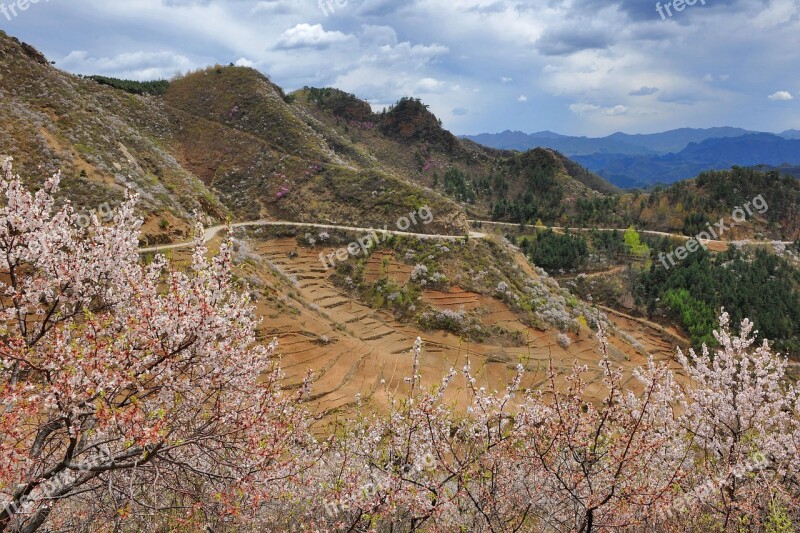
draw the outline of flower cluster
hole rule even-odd
[[[424,265],[418,264],[413,267],[411,276],[411,280],[416,281],[425,281],[427,277],[428,273],[428,268]]]

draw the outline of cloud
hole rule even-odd
[[[447,54],[450,48],[438,44],[424,45],[421,44],[413,45],[409,42],[403,42],[393,46],[389,45],[380,46],[379,51],[381,55],[380,61],[385,61],[418,60],[427,61],[437,56]]]
[[[441,92],[445,86],[445,82],[432,78],[423,78],[417,82],[416,87],[415,85],[416,92],[429,93],[437,92]]]
[[[604,113],[609,116],[617,116],[622,115],[627,113],[628,109],[625,105],[617,105],[610,108],[604,109]]]
[[[359,37],[362,44],[389,45],[396,45],[398,41],[397,32],[391,26],[381,25],[362,25]]]
[[[555,29],[548,29],[535,43],[540,53],[546,56],[562,56],[574,54],[581,51],[605,49],[614,44],[614,40],[607,28],[585,27],[575,26]]]
[[[570,104],[569,109],[574,113],[580,115],[596,111],[600,109],[600,107],[592,104],[580,103]]]
[[[405,2],[399,2],[396,0],[365,0],[363,2],[356,12],[357,15],[365,17],[383,17],[391,14],[402,8],[407,8],[412,7],[416,0],[412,0]]]
[[[660,22],[662,21],[655,8],[655,2],[638,0],[617,0],[609,3],[619,11],[623,13],[629,18],[637,22],[655,21]],[[713,3],[708,1],[705,6],[698,3],[693,7],[704,9],[709,11],[713,8],[731,7],[738,3],[738,0],[714,0]],[[574,8],[589,9],[597,5],[596,0],[575,0],[573,3]],[[690,23],[682,19],[687,19],[690,17],[679,17],[673,16],[670,20],[679,23]],[[681,13],[676,13],[673,9],[672,14],[688,15],[688,10],[685,10]],[[668,1],[662,1],[665,5]]]
[[[788,101],[794,99],[791,93],[787,91],[778,91],[769,95],[767,99],[774,101]]]
[[[255,3],[255,4],[251,9],[251,14],[268,13],[271,15],[284,14],[291,13],[291,6],[288,0],[262,0]]]
[[[455,108],[451,111],[453,115],[458,116],[465,116],[468,114],[468,110],[464,108]]]
[[[82,0],[80,11],[68,2],[43,2],[16,19],[11,31],[69,71],[139,79],[163,77],[209,65],[235,63],[256,67],[287,90],[308,86],[336,86],[381,106],[425,90],[423,101],[456,132],[550,129],[569,134],[604,135],[615,131],[648,132],[684,127],[737,126],[755,130],[789,129],[796,126],[779,101],[764,107],[763,100],[781,86],[800,101],[796,87],[787,85],[787,73],[800,71],[800,57],[790,45],[800,33],[798,0],[713,0],[673,14],[669,22],[662,21],[652,0],[457,0],[328,0],[336,9],[326,17],[315,0]],[[523,91],[529,102],[522,104],[516,100]],[[464,115],[453,113],[454,109],[470,110]]]
[[[466,12],[482,14],[499,13],[506,11],[510,7],[503,1],[499,0],[486,5],[471,6]]]
[[[570,111],[578,115],[600,114],[608,116],[618,116],[626,114],[628,110],[627,106],[621,104],[610,107],[604,107],[592,104],[584,103],[574,103],[569,106]]]
[[[796,0],[771,0],[766,8],[753,19],[753,24],[759,28],[768,28],[780,25],[788,25],[797,20],[798,14],[798,6]]]
[[[659,90],[659,88],[643,86],[638,89],[628,92],[629,96],[648,96],[657,93]]]
[[[276,49],[285,50],[304,48],[310,48],[323,49],[334,45],[351,42],[355,39],[339,31],[325,31],[321,24],[311,25],[303,23],[295,26],[285,31],[279,38],[275,46]]]
[[[196,66],[188,57],[168,51],[152,52],[143,51],[124,53],[109,57],[93,57],[86,51],[72,51],[60,62],[60,66],[69,70],[86,74],[102,74],[126,79],[141,80],[168,79],[178,73],[190,70]]]
[[[517,101],[522,102],[526,102],[528,101],[528,97],[525,95],[520,95],[517,99]]]

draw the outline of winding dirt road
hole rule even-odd
[[[235,223],[228,225],[218,225],[206,229],[204,233],[204,242],[208,242],[213,239],[222,231],[230,228],[269,226],[282,226],[337,230],[386,234],[390,233],[395,235],[416,237],[420,239],[437,240],[455,240],[464,239],[465,235],[443,235],[418,233],[338,225],[281,221],[258,220],[254,221]],[[162,251],[192,247],[193,241],[141,248],[141,253]],[[741,240],[737,241],[709,240],[699,239],[702,244],[710,244],[729,245],[733,242],[758,245],[770,245],[772,241]],[[687,241],[693,238],[684,235],[648,230],[636,230],[641,234],[651,235],[682,239]],[[519,224],[511,223],[475,220],[468,220],[469,224],[492,225],[519,227]],[[569,228],[554,226],[550,228],[559,231],[590,231],[593,229],[581,228]],[[486,234],[481,232],[469,231],[469,238],[482,239],[486,238]],[[592,228],[601,231],[617,231],[624,232],[626,229],[600,228]],[[780,241],[786,245],[792,245],[795,241]]]
[[[702,244],[716,244],[729,245],[734,242],[746,244],[763,245],[771,245],[773,241],[763,241],[746,239],[733,241],[704,239],[698,239]],[[623,232],[628,228],[578,228],[551,226],[547,227],[557,231],[586,232],[594,230],[606,232],[616,231]],[[635,230],[640,234],[682,239],[687,241],[695,238],[689,236],[651,230]],[[519,223],[512,223],[476,220],[468,220],[469,224],[492,225],[496,225],[514,227],[519,227]],[[794,244],[794,241],[779,241],[783,244],[788,245]],[[527,226],[531,228],[536,226]]]
[[[352,231],[357,232],[388,234],[414,237],[424,240],[463,240],[465,235],[448,235],[428,234],[398,231],[392,231],[380,229],[326,224],[277,221],[260,220],[255,221],[235,223],[228,225],[219,225],[208,228],[204,232],[204,243],[211,241],[222,231],[228,228],[275,226],[299,227],[320,229]],[[192,247],[193,241],[148,247],[139,249],[141,253],[162,251]],[[486,234],[479,232],[469,231],[469,238],[484,239]]]

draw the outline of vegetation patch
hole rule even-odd
[[[133,94],[144,95],[144,94],[153,95],[161,95],[165,94],[169,88],[169,81],[165,80],[143,81],[128,80],[96,75],[86,77],[98,83]]]

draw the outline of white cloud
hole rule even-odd
[[[505,77],[501,77],[500,79],[502,83],[509,83],[513,82],[513,78],[507,77],[503,76]]]
[[[359,36],[362,44],[369,43],[379,45],[396,45],[398,41],[397,32],[390,26],[368,25],[362,25]]]
[[[88,51],[71,51],[59,64],[60,66],[74,72],[78,72],[86,74],[101,74],[128,79],[141,80],[166,79],[170,78],[176,74],[190,70],[197,67],[190,59],[182,55],[167,51],[155,52],[148,52],[144,51],[125,53],[110,57],[92,57]]]
[[[574,103],[569,106],[570,111],[578,115],[583,115],[599,113],[608,116],[618,116],[626,114],[628,110],[627,106],[621,104],[609,107],[604,107],[592,104],[584,103]]]
[[[627,113],[628,109],[625,105],[617,105],[610,108],[605,109],[605,114],[609,116],[617,116],[622,115]]]
[[[753,24],[757,27],[762,28],[766,28],[779,25],[788,24],[797,16],[798,10],[798,6],[796,0],[772,0],[767,7],[753,19]]]
[[[528,97],[524,95],[520,95],[517,100],[520,102],[526,102],[528,101]]]
[[[279,38],[276,44],[277,49],[315,48],[322,49],[335,45],[354,41],[354,37],[338,31],[325,31],[321,24],[311,25],[304,23],[295,26],[285,31]]]
[[[448,54],[450,48],[438,44],[424,45],[419,44],[413,45],[409,42],[403,42],[393,46],[387,45],[381,46],[379,50],[383,55],[382,60],[387,60],[391,61],[411,59],[421,59],[426,61],[440,55]]]
[[[235,63],[236,66],[247,67],[253,67],[257,64],[255,62],[243,57],[238,59]]]
[[[599,110],[600,107],[592,104],[580,103],[574,103],[569,106],[570,111],[576,114],[581,115]]]
[[[416,85],[416,92],[428,93],[437,92],[441,92],[445,85],[446,84],[442,81],[430,77],[424,78],[418,81]]]
[[[786,101],[793,100],[793,97],[791,93],[787,91],[778,91],[769,95],[768,98],[773,101]]]

